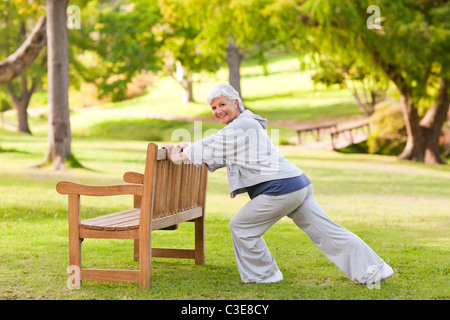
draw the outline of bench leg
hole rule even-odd
[[[133,255],[134,261],[139,261],[139,239],[134,239],[134,253]]]
[[[79,288],[81,285],[81,244],[83,240],[80,237],[79,229],[80,221],[80,196],[76,194],[69,194],[68,200],[69,200],[68,208],[69,222],[69,267],[71,270],[75,270],[76,273],[74,278],[75,282],[70,284],[74,288]]]
[[[204,226],[205,222],[204,215],[202,215],[202,216],[196,219],[195,220],[195,264],[200,265],[204,263],[205,261],[205,250],[204,239],[205,241]]]
[[[147,289],[151,287],[152,277],[152,264],[151,257],[152,259],[151,250],[151,232],[149,229],[147,233],[140,231],[140,239],[138,239],[139,243],[139,253],[140,285],[141,289]]]

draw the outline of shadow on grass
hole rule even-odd
[[[31,154],[30,152],[22,150],[14,149],[4,149],[0,147],[0,153],[12,153],[27,154]]]
[[[99,173],[103,173],[104,171],[87,167],[82,164],[73,154],[70,154],[65,160],[65,168],[70,169],[80,169],[85,170],[91,172]],[[24,168],[25,170],[30,169],[41,169],[49,167],[53,166],[51,165],[53,164],[49,161],[43,161],[43,162],[32,165],[29,166]]]

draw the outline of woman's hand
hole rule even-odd
[[[176,149],[177,147],[181,148],[181,151],[182,153],[183,149],[188,147],[188,144],[183,142],[182,143],[178,143],[175,147]]]
[[[173,161],[172,159],[172,155],[175,147],[173,145],[169,144],[164,144],[162,147],[162,149],[166,149],[167,150],[166,154],[168,159],[172,161]]]
[[[172,161],[175,164],[181,164],[184,160],[184,162],[189,161],[182,151],[184,147],[185,149],[188,145],[185,143],[180,143],[175,146],[169,144],[165,144],[162,148],[167,150],[167,155],[168,159]]]
[[[171,160],[171,156],[174,148],[174,146],[170,144],[164,144],[162,147],[162,149],[166,149],[167,151],[167,153],[166,153],[169,160]]]

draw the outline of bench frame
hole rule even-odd
[[[124,281],[139,282],[142,289],[150,288],[152,279],[152,257],[182,258],[195,259],[195,264],[203,264],[205,260],[204,240],[205,207],[206,199],[207,177],[207,170],[205,165],[197,168],[192,164],[186,164],[174,165],[167,157],[165,148],[158,150],[158,146],[154,143],[148,143],[144,174],[133,172],[126,172],[123,177],[128,184],[107,186],[92,186],[69,181],[60,181],[56,187],[57,192],[68,196],[69,236],[69,265],[79,267],[79,286],[82,280],[111,281]],[[118,270],[82,268],[81,259],[81,243],[86,238],[125,239],[134,239],[134,260],[139,261],[139,270]],[[81,221],[80,196],[113,196],[128,194],[133,195],[133,208],[116,213],[126,222],[119,222],[116,216],[108,215]],[[151,248],[151,235],[152,231],[161,229],[172,230],[177,228],[178,224],[186,221],[195,222],[195,249],[157,248]],[[183,190],[189,190],[180,194],[164,194],[164,186],[169,184],[163,175],[168,173],[174,179],[172,185],[181,185],[184,178],[189,179]]]

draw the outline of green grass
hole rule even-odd
[[[66,287],[68,258],[67,215],[67,199],[55,192],[55,184],[60,180],[65,179],[94,184],[106,184],[119,183],[123,172],[130,170],[142,171],[144,163],[145,142],[133,140],[124,141],[116,140],[75,138],[73,144],[74,152],[87,169],[72,169],[57,173],[47,169],[28,168],[43,159],[46,141],[44,137],[36,137],[1,131],[0,174],[0,299],[273,299],[448,299],[449,254],[448,219],[450,180],[450,166],[428,166],[400,161],[392,157],[348,154],[300,150],[293,147],[281,147],[281,151],[293,162],[304,170],[313,181],[317,199],[332,219],[359,235],[384,259],[392,265],[395,271],[394,277],[382,283],[380,289],[370,289],[352,282],[316,249],[308,238],[287,217],[274,225],[265,235],[265,239],[285,277],[284,282],[273,284],[244,284],[240,282],[228,227],[229,218],[249,199],[242,195],[230,201],[227,192],[226,171],[210,174],[208,185],[206,231],[206,264],[199,266],[188,260],[154,258],[153,263],[153,289],[142,291],[136,283],[84,282],[81,290],[70,290]],[[128,240],[100,240],[88,239],[83,242],[84,253],[83,262],[86,267],[121,268],[130,269],[138,267],[132,258],[132,242]],[[82,198],[83,218],[121,209],[131,204],[131,199],[125,196],[109,198]],[[183,223],[177,231],[159,231],[154,233],[153,241],[155,246],[193,247],[193,224]]]
[[[174,117],[211,117],[209,108],[202,101],[211,86],[227,79],[226,70],[220,70],[215,76],[202,76],[202,81],[194,84],[194,95],[198,102],[181,105],[181,88],[172,79],[162,78],[148,94],[141,97],[84,111],[76,110],[70,115],[73,134],[72,151],[84,167],[55,172],[49,168],[37,169],[32,167],[43,160],[46,147],[46,117],[36,109],[29,110],[32,136],[0,130],[0,299],[155,299],[159,300],[178,299],[352,299],[402,299],[449,299],[449,251],[450,165],[436,166],[400,161],[394,157],[332,152],[301,150],[292,146],[281,146],[280,150],[290,160],[304,170],[313,182],[317,199],[330,217],[358,235],[395,269],[395,275],[375,289],[353,283],[318,250],[305,235],[287,217],[274,225],[264,237],[285,277],[284,282],[273,284],[244,284],[240,282],[228,227],[229,219],[249,200],[244,194],[232,200],[228,197],[226,171],[220,170],[209,175],[206,217],[206,264],[197,267],[193,261],[157,258],[153,259],[153,289],[141,291],[136,283],[84,282],[81,290],[71,290],[66,287],[68,259],[67,198],[56,193],[55,186],[59,180],[71,180],[91,184],[110,184],[121,183],[124,171],[142,171],[147,141],[169,142],[174,129],[183,129],[195,139],[196,127],[191,120]],[[349,92],[341,89],[314,88],[305,73],[298,72],[298,60],[291,56],[269,56],[269,75],[265,76],[262,67],[251,61],[244,63],[242,84],[244,100],[247,107],[271,120],[319,121],[331,118],[345,119],[358,117],[359,112]],[[128,240],[101,240],[87,239],[84,243],[83,265],[89,267],[134,269],[138,264],[132,260],[132,242]],[[82,198],[83,218],[120,210],[129,206],[132,200],[129,196],[107,198]],[[175,231],[156,231],[152,241],[155,246],[194,247],[193,224],[184,223]],[[293,130],[270,126],[280,130],[280,140],[287,141],[294,135]],[[220,129],[220,124],[204,121],[201,128],[203,134],[210,129]],[[7,112],[4,119],[15,123],[15,112]],[[155,115],[175,118],[166,120],[155,119]]]

